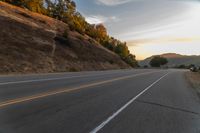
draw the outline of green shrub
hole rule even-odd
[[[67,30],[65,30],[63,34],[63,38],[64,37],[68,39],[69,35],[69,31]]]
[[[84,39],[84,37],[80,35],[80,36],[77,37],[78,39],[83,41]]]
[[[112,60],[109,61],[110,64],[114,64],[114,61]]]
[[[79,72],[80,70],[76,68],[71,68],[70,67],[69,72]]]

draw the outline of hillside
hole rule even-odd
[[[82,35],[75,31],[69,31],[67,39],[62,36],[65,30],[69,28],[67,24],[49,17],[26,10],[15,6],[0,2],[0,67],[0,73],[38,73],[55,72],[72,71],[95,70],[119,69],[126,68],[130,68],[118,55],[113,52],[106,49],[93,39],[86,35]]]
[[[172,53],[166,53],[168,54],[163,54],[159,56],[167,58],[169,62],[168,65],[169,67],[173,67],[181,65],[186,65],[195,64],[196,66],[200,66],[200,56],[189,56],[183,55]],[[143,66],[148,65],[149,67],[149,64],[150,60],[155,56],[152,56],[144,60],[139,62],[140,65]]]

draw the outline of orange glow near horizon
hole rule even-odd
[[[153,55],[157,55],[165,53],[176,53],[184,55],[200,55],[200,3],[194,2],[190,2],[192,3],[187,3],[187,4],[189,8],[187,12],[182,16],[177,15],[177,17],[179,21],[171,21],[171,23],[158,27],[157,27],[150,29],[144,29],[144,31],[136,32],[134,32],[127,34],[127,43],[129,47],[131,52],[136,55],[137,60],[142,60],[148,57]]]
[[[127,42],[128,45],[130,49],[130,51],[136,55],[137,60],[142,60],[153,55],[157,55],[165,53],[174,53],[186,55],[200,55],[200,37],[186,37],[184,38],[169,38],[151,39],[145,39],[135,40]]]
[[[144,43],[134,44],[130,45],[130,43],[128,43],[130,50],[130,51],[136,55],[136,59],[138,60],[142,60],[153,55],[157,55],[167,53],[175,53],[185,55],[200,55],[200,45],[199,41],[192,41],[192,42],[187,39],[177,39],[179,41],[164,41],[158,40],[160,41],[151,41]]]

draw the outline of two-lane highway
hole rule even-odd
[[[184,77],[185,70],[148,70],[123,70],[92,72],[64,73],[35,75],[17,76],[4,76],[0,77],[0,133],[90,133],[88,132],[94,133],[98,132],[107,133],[193,133],[200,133],[200,101],[194,90],[189,86]]]

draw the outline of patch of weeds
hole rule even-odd
[[[84,37],[82,36],[78,36],[77,38],[82,41],[84,40]]]
[[[67,40],[69,36],[69,31],[67,30],[65,30],[63,34],[63,38],[64,36]]]
[[[79,72],[80,70],[76,68],[73,68],[73,67],[69,69],[69,72]]]
[[[114,61],[113,60],[109,60],[110,65],[111,64],[114,64]]]
[[[42,20],[39,20],[40,23],[47,24],[46,21]]]
[[[69,46],[70,47],[71,46],[69,42],[68,38],[61,36],[56,36],[54,39],[55,41],[64,46]]]
[[[90,38],[88,38],[88,41],[92,44],[94,44],[94,40]]]

